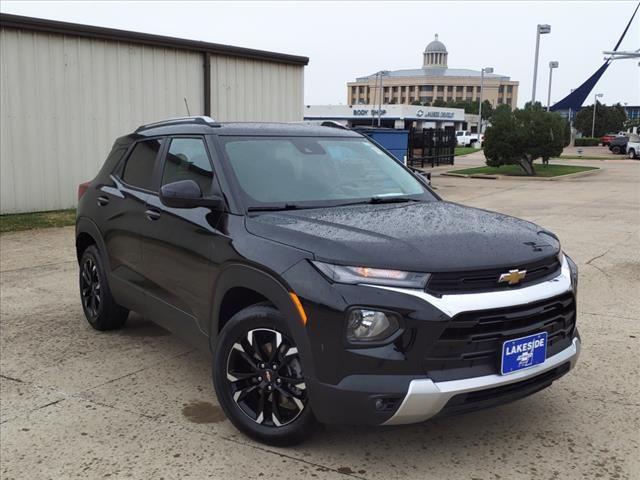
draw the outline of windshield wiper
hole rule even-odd
[[[421,200],[416,199],[408,197],[384,196],[374,196],[367,200],[353,202],[343,203],[334,206],[348,206],[353,205],[376,204],[399,203],[420,202]]]
[[[316,205],[310,206],[291,203],[287,203],[272,205],[255,205],[247,207],[247,212],[274,211],[296,210],[348,206],[352,205],[375,204],[400,203],[415,202],[420,202],[420,200],[408,197],[388,196],[374,196],[367,200],[327,205]]]
[[[255,211],[276,211],[293,210],[309,208],[318,208],[316,207],[309,207],[291,203],[283,203],[285,204],[273,205],[259,205],[249,206],[247,209],[248,212]]]

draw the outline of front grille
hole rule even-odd
[[[561,267],[558,257],[554,256],[533,263],[517,265],[493,269],[459,272],[444,272],[432,274],[426,289],[431,293],[438,294],[444,294],[467,293],[516,288],[551,278],[559,274]],[[511,286],[507,283],[498,283],[499,276],[513,269],[526,270],[526,276],[519,284]]]
[[[560,296],[529,304],[512,307],[461,313],[455,316],[449,321],[436,342],[429,349],[428,355],[424,359],[424,367],[428,375],[436,381],[446,380],[497,373],[500,368],[502,345],[504,341],[547,331],[547,358],[570,346],[574,332],[576,320],[576,307],[573,294],[569,292]]]

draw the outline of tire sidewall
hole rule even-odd
[[[288,445],[300,442],[310,434],[315,422],[308,399],[303,412],[291,423],[280,427],[271,427],[260,425],[248,417],[233,400],[226,377],[228,356],[232,346],[250,330],[262,328],[277,330],[293,341],[285,319],[278,310],[271,306],[262,305],[249,307],[237,313],[226,323],[217,340],[212,369],[214,387],[219,403],[229,419],[237,429],[251,437],[266,443],[277,445]],[[304,364],[302,370],[304,376]]]

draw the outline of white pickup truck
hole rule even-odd
[[[629,159],[640,159],[640,136],[636,134],[631,134],[627,143],[626,149]]]
[[[481,147],[483,142],[484,135],[482,134],[480,137],[480,141],[478,145],[478,133],[473,133],[465,130],[455,131],[457,145],[460,146],[470,147],[472,146]]]

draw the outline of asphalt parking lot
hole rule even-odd
[[[556,232],[580,268],[579,325],[584,345],[577,369],[543,392],[509,405],[459,417],[439,419],[416,426],[389,428],[322,427],[311,441],[295,448],[281,449],[260,445],[239,434],[221,414],[210,381],[210,359],[135,313],[124,330],[112,333],[96,333],[85,323],[78,298],[73,227],[5,234],[0,237],[1,302],[0,343],[1,350],[0,477],[4,479],[120,478],[163,479],[243,478],[490,479],[640,478],[640,161],[579,162],[603,168],[596,174],[559,181],[486,180],[434,176],[434,184],[445,199],[515,215],[538,223]],[[480,164],[472,156],[459,164]]]

